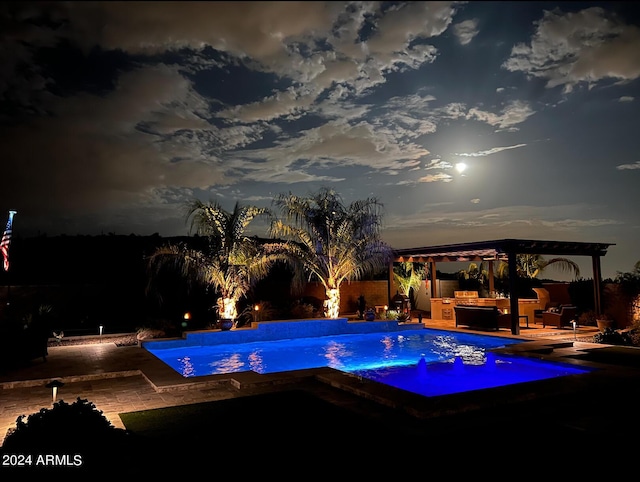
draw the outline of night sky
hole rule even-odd
[[[336,189],[347,203],[375,196],[384,204],[383,240],[398,248],[512,238],[615,243],[602,261],[603,278],[631,269],[639,259],[640,99],[640,10],[634,2],[142,2],[0,2],[0,136],[1,156],[0,221],[4,224],[8,210],[15,209],[14,236],[125,234],[173,236],[188,235],[184,206],[190,199],[217,200],[230,211],[236,202],[268,207],[277,193],[312,194],[325,185]],[[591,259],[576,258],[588,278]],[[254,234],[265,235],[264,226],[256,225]]]

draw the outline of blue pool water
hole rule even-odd
[[[310,368],[329,367],[427,396],[486,388],[584,372],[588,371],[567,365],[513,357],[497,359],[489,350],[521,342],[515,339],[425,329],[417,331],[337,335],[215,345],[162,348],[157,344],[147,350],[185,377],[191,377],[249,371],[263,374]]]
[[[482,359],[467,363],[460,356],[446,362],[428,364],[423,358],[413,366],[393,367],[368,370],[360,370],[353,372],[358,376],[425,396],[435,396],[488,388],[577,374],[588,373],[590,370],[571,365],[512,356],[501,356],[488,352]]]

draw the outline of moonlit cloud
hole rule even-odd
[[[508,227],[516,227],[519,237],[527,239],[540,239],[535,233],[536,229],[548,228],[552,232],[569,231],[576,227],[590,227],[613,226],[620,223],[614,219],[596,218],[585,219],[579,217],[579,210],[585,206],[575,205],[567,205],[557,206],[557,212],[576,214],[576,217],[548,216],[545,212],[546,208],[523,205],[517,205],[506,208],[487,209],[471,212],[456,210],[454,205],[433,205],[425,207],[414,216],[396,220],[390,227],[397,229],[414,225],[422,228],[453,225],[460,223],[468,227],[474,227],[484,233],[490,233],[492,229],[494,233],[481,239],[499,239],[501,236],[496,236],[494,231],[500,231]],[[570,235],[571,240],[579,241]],[[431,244],[439,244],[435,242]]]
[[[636,161],[636,162],[629,164],[624,164],[616,166],[616,169],[621,170],[633,170],[640,169],[640,161]]]
[[[530,106],[526,102],[518,101],[513,101],[508,104],[498,113],[491,112],[476,108],[470,108],[465,117],[469,119],[475,119],[486,123],[492,126],[502,129],[509,129],[523,122],[535,113]]]
[[[437,174],[431,174],[421,177],[416,181],[420,183],[445,182],[451,182],[454,178],[450,175],[442,173]]]
[[[536,31],[529,45],[521,43],[514,46],[510,57],[503,65],[507,70],[545,79],[549,88],[561,86],[569,93],[579,83],[592,84],[608,79],[634,80],[640,77],[640,56],[637,51],[640,40],[640,27],[628,24],[599,7],[592,7],[581,11],[567,13],[560,10],[546,11],[542,19],[536,23]]]
[[[461,45],[465,45],[469,44],[478,33],[478,28],[477,30],[478,22],[477,18],[471,20],[467,20],[454,25],[453,31]]]
[[[470,157],[482,157],[486,156],[507,150],[514,149],[527,146],[525,144],[516,144],[518,145],[500,147],[496,147],[486,150],[470,153],[456,153],[455,156]]]

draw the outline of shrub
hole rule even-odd
[[[633,341],[627,332],[617,331],[612,328],[606,328],[603,332],[595,334],[593,338],[594,343],[608,344],[615,345],[625,345],[629,346],[633,345]]]
[[[75,456],[80,462],[80,468],[94,469],[104,464],[105,457],[117,456],[120,464],[132,464],[135,456],[134,436],[126,430],[114,427],[92,403],[85,399],[78,398],[74,403],[70,404],[60,401],[56,402],[50,410],[45,408],[28,416],[20,415],[16,422],[16,428],[7,435],[2,447],[3,453],[12,453],[31,454],[35,457],[45,455],[64,457],[70,457],[73,462]]]
[[[301,319],[312,318],[317,317],[317,313],[313,305],[308,303],[305,303],[297,299],[292,305],[290,309],[291,315],[293,319]]]
[[[387,310],[385,313],[385,318],[383,319],[390,320],[396,320],[399,314],[400,313],[396,310]]]
[[[136,338],[139,341],[147,340],[157,338],[161,338],[166,337],[166,332],[160,329],[141,328],[137,331]]]
[[[580,314],[578,320],[578,325],[581,326],[596,326],[596,312],[593,310],[589,310]]]
[[[639,347],[640,347],[640,330],[632,330],[628,332],[629,337],[631,341],[632,346]]]
[[[237,322],[236,327],[249,326],[252,322],[269,321],[276,319],[280,314],[279,310],[273,306],[269,301],[260,301],[255,304],[251,304],[247,306],[241,311],[236,320]],[[258,306],[259,310],[255,310],[255,306]]]
[[[164,336],[180,336],[181,332],[177,322],[169,319],[163,318],[153,318],[146,320],[146,322],[140,326],[136,327],[136,332],[138,333],[149,330],[150,331],[162,331],[164,334]]]

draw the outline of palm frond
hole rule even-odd
[[[305,198],[290,194],[283,194],[274,199],[274,206],[280,210],[282,217],[271,223],[271,235],[295,242],[295,248],[291,247],[291,254],[299,258],[307,271],[317,277],[326,289],[335,289],[345,280],[359,279],[365,274],[388,265],[392,255],[391,248],[380,240],[379,230],[380,224],[381,206],[375,198],[357,201],[346,206],[342,199],[332,188],[321,188],[318,192]]]

